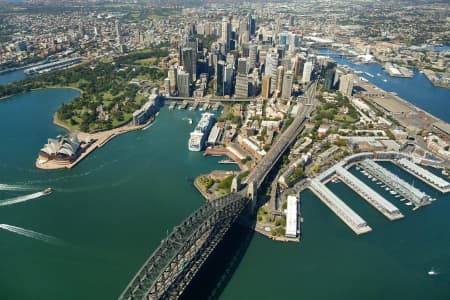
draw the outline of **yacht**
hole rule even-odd
[[[406,204],[407,206],[411,206],[413,204],[411,202],[407,202]]]

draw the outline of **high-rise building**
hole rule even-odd
[[[170,90],[171,94],[175,94],[175,93],[177,89],[177,69],[173,66],[171,66],[168,71],[168,77],[170,81]]]
[[[224,17],[222,23],[221,36],[221,40],[224,42],[226,51],[229,51],[229,45],[231,37],[231,24],[228,18]]]
[[[332,61],[328,61],[324,68],[325,69],[323,73],[324,75],[324,80],[323,89],[326,90],[332,90],[334,87],[333,82],[334,84],[334,77],[336,70],[337,63],[336,65],[336,63]]]
[[[249,46],[249,50],[248,65],[250,71],[256,67],[257,57],[257,45],[255,44],[250,44]]]
[[[267,99],[270,97],[270,93],[271,77],[268,75],[264,75],[262,78],[262,82],[261,95],[262,97]]]
[[[270,91],[269,93],[271,94],[276,90],[277,78],[278,55],[278,54],[273,52],[269,52],[266,56],[265,67],[265,74],[271,77],[270,87]]]
[[[237,70],[238,74],[243,75],[247,75],[248,73],[248,68],[247,59],[245,58],[239,58],[238,61],[238,66]]]
[[[302,83],[307,83],[311,81],[311,77],[313,69],[313,62],[309,61],[304,64],[302,79]]]
[[[344,96],[351,97],[353,88],[353,75],[351,74],[347,74],[340,77],[340,79],[339,90]]]
[[[256,32],[256,22],[255,17],[254,19],[249,13],[247,17],[248,31],[250,36],[255,36]]]
[[[235,97],[238,98],[247,98],[248,96],[248,76],[245,74],[238,73],[237,77],[236,78],[235,93]]]
[[[283,85],[284,69],[284,67],[282,66],[278,66],[277,71],[277,88],[276,86],[277,95],[278,97],[278,93],[281,93]]]
[[[171,94],[170,89],[171,91],[170,86],[170,80],[169,78],[165,78],[164,83],[165,92],[165,96],[170,96]]]
[[[215,75],[216,83],[215,89],[217,97],[218,96],[224,96],[224,77],[225,61],[221,60],[219,60],[217,64]]]
[[[234,68],[232,64],[228,64],[228,62],[225,67],[224,74],[224,94],[227,95],[231,95],[232,93],[233,82],[233,78]]]
[[[287,32],[283,32],[279,34],[279,44],[283,45],[284,46],[288,45],[288,41],[289,33]]]
[[[287,71],[284,75],[282,91],[282,98],[285,99],[289,99],[291,95],[292,91],[293,79],[293,72],[291,71]]]
[[[196,62],[194,62],[193,48],[183,48],[182,51],[182,65],[184,69],[185,72],[189,73],[190,77],[190,81],[191,83],[194,79],[194,72],[196,72]]]
[[[181,97],[189,97],[190,95],[190,86],[191,80],[190,82],[190,77],[189,73],[188,73],[183,70],[178,70],[177,74],[177,78],[178,94]]]

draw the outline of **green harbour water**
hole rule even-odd
[[[199,112],[162,109],[154,124],[146,130],[133,132],[120,136],[94,152],[72,170],[42,171],[34,167],[35,157],[47,138],[65,132],[52,124],[52,115],[59,105],[77,96],[79,92],[69,89],[49,89],[16,96],[0,102],[0,224],[15,226],[12,231],[0,228],[0,299],[116,299],[135,273],[168,232],[204,202],[192,184],[194,177],[212,170],[233,167],[217,164],[219,157],[208,157],[187,151],[187,137],[201,116]],[[450,197],[441,195],[416,179],[413,184],[438,199],[433,204],[415,211],[386,192],[381,193],[404,213],[405,219],[390,222],[342,183],[329,183],[331,189],[367,221],[374,231],[358,237],[308,190],[301,194],[302,228],[302,243],[279,243],[254,234],[238,266],[217,298],[225,299],[450,299]],[[50,195],[7,206],[1,206],[7,199],[39,192],[49,186],[56,191]],[[201,284],[189,294],[191,299],[205,299]],[[391,165],[385,165],[407,181],[412,182],[411,176]],[[207,282],[217,269],[212,264],[209,275],[198,280]],[[352,170],[354,174],[378,188],[358,171]],[[440,275],[430,277],[427,273],[433,267]],[[246,230],[237,226],[231,238]],[[225,253],[230,252],[225,243],[220,250]],[[188,123],[187,118],[193,118],[193,124]]]

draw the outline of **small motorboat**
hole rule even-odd
[[[41,192],[45,195],[51,194],[53,191],[53,189],[51,188],[47,188],[45,189]]]
[[[428,275],[433,276],[435,276],[439,274],[432,268],[429,272],[428,270]]]

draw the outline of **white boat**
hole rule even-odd
[[[377,76],[381,76],[381,74],[379,73],[377,73]]]
[[[384,79],[381,81],[386,82],[387,82],[387,79]]]
[[[193,122],[191,118],[188,118],[188,119],[189,124],[193,124],[191,123]]]
[[[406,204],[407,206],[411,206],[413,204],[411,202],[407,202]]]
[[[383,183],[379,181],[375,184],[380,185]]]
[[[41,192],[45,195],[51,194],[53,191],[53,189],[51,188],[47,188],[45,189]]]
[[[386,191],[390,191],[390,188],[386,187],[385,189]]]
[[[428,270],[428,275],[433,276],[435,276],[439,274],[435,271],[434,271],[433,267],[429,272]]]
[[[394,195],[398,194],[394,191],[392,190],[391,189],[390,194]]]
[[[368,76],[373,78],[375,76],[373,74],[366,72],[363,73],[366,74]]]

